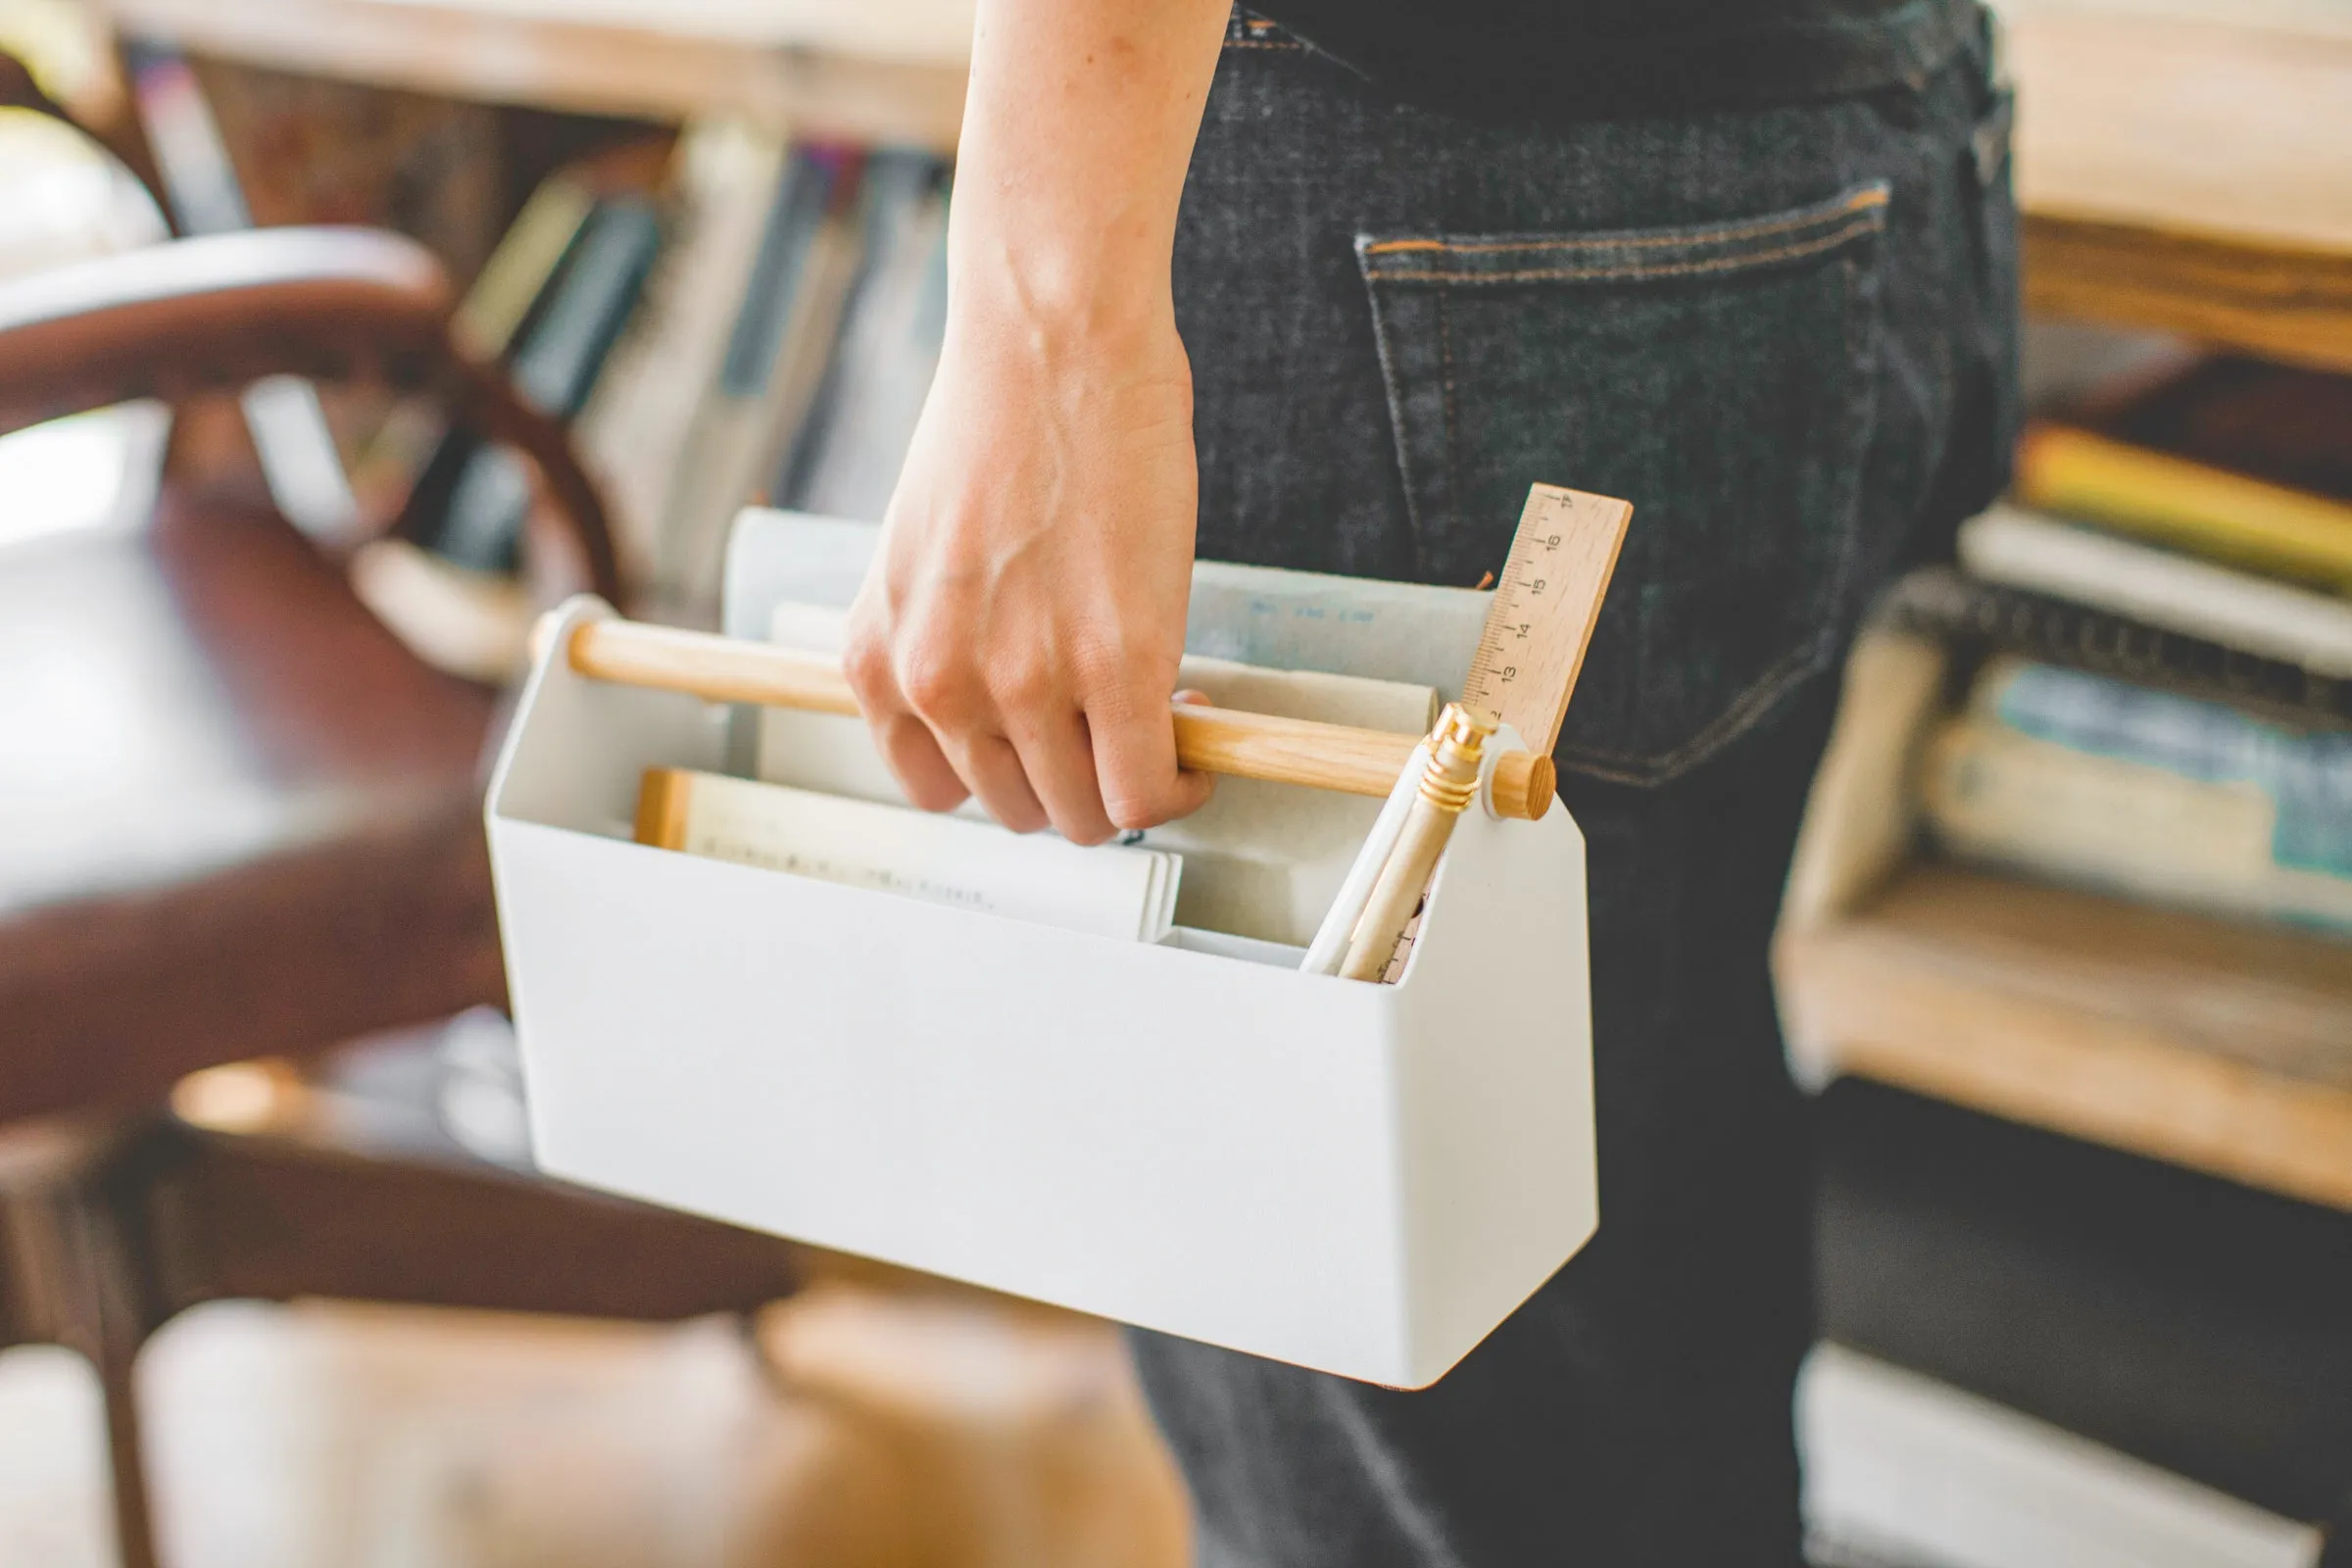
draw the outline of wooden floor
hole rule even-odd
[[[829,1286],[770,1312],[754,1344],[730,1322],[659,1330],[327,1304],[210,1306],[167,1328],[142,1364],[167,1557],[173,1568],[1181,1568],[1190,1550],[1182,1492],[1141,1407],[1115,1335],[1102,1326],[1004,1302]],[[111,1565],[95,1386],[68,1351],[23,1348],[0,1355],[0,1563],[83,1568]]]

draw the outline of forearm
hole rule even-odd
[[[886,518],[881,547],[853,612],[845,663],[879,746],[911,802],[938,810],[976,794],[1000,821],[1024,832],[1051,823],[1080,844],[1187,813],[1206,797],[1207,779],[1178,770],[1168,705],[1182,655],[1198,504],[1190,368],[1175,327],[1169,266],[1185,173],[1217,60],[1229,0],[979,0],[971,80],[950,225],[948,329],[937,373]]]
[[[1169,263],[1183,182],[1229,12],[1228,0],[980,0],[950,243],[952,311],[959,326],[1095,336],[1164,327],[1169,305]]]

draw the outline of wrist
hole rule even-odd
[[[951,339],[981,344],[1010,339],[1054,355],[1127,352],[1174,334],[1170,265],[1172,239],[1104,232],[1104,225],[1057,225],[1046,222],[1005,223],[972,213],[951,233],[948,330]]]

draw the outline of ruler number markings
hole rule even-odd
[[[1541,485],[1532,487],[1463,688],[1464,701],[1487,710],[1516,727],[1531,746],[1547,749],[1556,736],[1632,509],[1621,501]]]

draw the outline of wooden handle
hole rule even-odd
[[[743,703],[855,716],[860,710],[837,660],[760,643],[618,619],[582,621],[574,630],[565,656],[572,670],[594,679],[695,695],[710,701]],[[1386,798],[1423,737],[1177,703],[1172,708],[1179,762],[1188,769]],[[1544,816],[1553,800],[1557,776],[1549,757],[1517,751],[1497,758],[1493,792],[1496,810],[1506,817],[1533,820]]]

